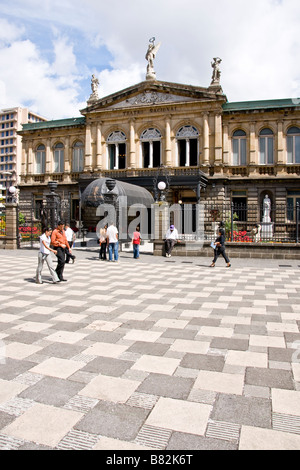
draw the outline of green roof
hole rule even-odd
[[[225,112],[236,111],[259,110],[276,109],[290,107],[300,107],[300,98],[289,98],[287,99],[266,100],[256,101],[234,102],[230,102],[223,104],[223,109]]]
[[[85,117],[79,117],[75,118],[72,118],[57,120],[46,121],[33,123],[23,124],[23,127],[22,125],[24,131],[33,130],[45,129],[61,127],[77,126],[80,125],[85,124]]]

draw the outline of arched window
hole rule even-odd
[[[83,159],[84,151],[84,146],[82,142],[78,141],[74,144],[73,148],[72,161],[72,171],[75,172],[82,172],[84,169],[84,157]]]
[[[198,130],[194,127],[189,125],[187,125],[180,128],[176,135],[177,140],[178,156],[178,162],[179,166],[198,166],[198,140],[199,134]]]
[[[111,133],[108,137],[107,141],[108,155],[108,168],[112,170],[113,169],[126,169],[126,138],[125,134],[121,131],[116,131]]]
[[[247,160],[246,147],[246,133],[242,130],[238,130],[234,132],[232,140],[233,160],[233,165],[236,166],[242,166],[246,165]]]
[[[142,153],[142,168],[148,168],[159,167],[161,164],[161,135],[160,131],[154,128],[149,128],[142,132],[140,137]]]
[[[61,143],[57,143],[54,148],[54,173],[63,173],[64,171],[64,145]]]
[[[35,172],[38,174],[44,174],[45,172],[45,163],[46,157],[45,146],[43,145],[39,145],[37,148],[36,152],[35,165]]]
[[[300,163],[300,129],[297,127],[290,127],[287,133],[287,163],[291,163],[296,164]]]
[[[274,135],[272,130],[268,128],[263,128],[265,129],[262,129],[259,135],[259,153],[260,151],[259,159],[259,163],[263,165],[269,165],[274,164]]]

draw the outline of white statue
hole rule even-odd
[[[145,57],[148,62],[146,78],[147,80],[156,79],[156,74],[154,70],[154,60],[157,52],[160,47],[161,43],[156,44],[155,46],[155,37],[154,37],[149,40],[149,42],[148,49]]]
[[[98,92],[99,80],[95,76],[93,73],[91,81],[91,86],[93,94],[99,93]]]
[[[264,223],[268,223],[271,222],[271,216],[270,218],[271,208],[271,201],[267,194],[265,197],[263,203],[263,221]]]
[[[211,65],[213,69],[212,80],[211,85],[218,85],[220,84],[220,80],[221,72],[219,66],[222,61],[223,60],[218,57],[214,58],[213,59],[213,63],[212,61]]]
[[[98,92],[99,81],[97,77],[93,74],[92,77],[91,81],[91,85],[92,93],[89,98],[88,103],[92,104],[93,102],[98,100],[99,99]]]

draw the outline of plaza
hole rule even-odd
[[[120,252],[119,263],[99,261],[97,248],[85,249],[75,248],[76,262],[65,267],[66,282],[53,285],[45,265],[42,285],[35,284],[35,272],[37,265],[37,250],[0,250],[0,449],[17,450],[31,449],[80,450],[179,450],[211,450],[300,449],[300,351],[299,260],[233,259],[230,270],[220,258],[215,268],[209,268],[211,258],[175,257],[168,259],[141,252],[140,260],[134,260],[131,252]]]

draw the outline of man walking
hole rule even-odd
[[[65,232],[67,240],[69,244],[70,248],[72,248],[74,242],[75,236],[75,234],[68,223],[66,223],[65,226]],[[70,261],[71,258],[73,263],[74,263],[76,257],[70,253],[70,252],[66,247],[66,263],[67,263],[71,262]]]
[[[113,223],[110,223],[107,229],[108,250],[109,252],[109,261],[112,261],[113,255],[114,253],[114,261],[118,262],[118,231],[116,227],[115,227]]]
[[[63,277],[63,273],[65,264],[66,248],[72,253],[72,251],[67,240],[66,235],[64,229],[64,222],[59,221],[56,228],[53,232],[51,238],[51,244],[57,252],[56,257],[57,255],[57,263],[56,272],[60,281],[67,281]]]

